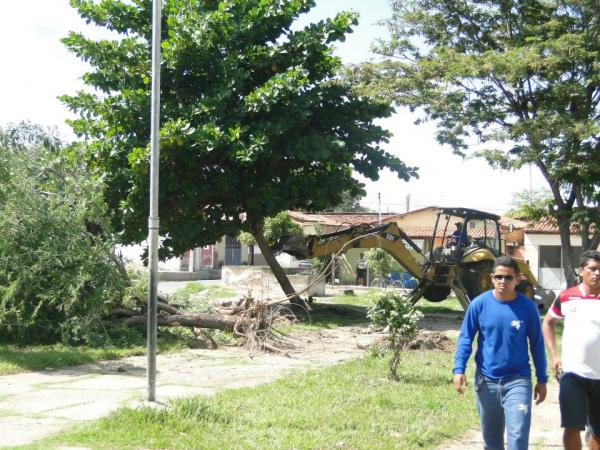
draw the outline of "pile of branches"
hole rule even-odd
[[[285,354],[285,349],[292,347],[290,336],[277,329],[278,325],[297,321],[296,317],[286,304],[282,302],[256,301],[249,293],[234,302],[223,303],[215,306],[215,313],[193,313],[181,311],[178,306],[169,303],[169,298],[159,294],[157,304],[157,326],[180,327],[189,327],[197,337],[201,336],[209,339],[216,349],[216,343],[205,330],[222,330],[232,333],[241,340],[242,344],[249,348],[251,355],[258,351],[263,350]],[[147,324],[147,298],[137,297],[141,309],[137,310],[122,307],[114,309],[112,313],[116,316],[123,317],[126,324]]]

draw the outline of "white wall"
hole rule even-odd
[[[525,260],[529,262],[530,269],[543,287],[549,289],[560,290],[565,288],[563,269],[552,269],[548,268],[540,269],[539,254],[539,246],[561,246],[560,237],[558,234],[534,234],[524,233]],[[581,246],[581,236],[575,235],[571,235],[571,244],[576,247]]]

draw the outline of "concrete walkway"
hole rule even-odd
[[[140,356],[56,370],[49,370],[4,376],[0,376],[0,447],[27,444],[67,428],[72,425],[99,418],[122,406],[138,406],[147,398],[146,357]],[[362,348],[381,336],[358,327],[340,329],[324,330],[295,340],[298,350],[290,350],[289,356],[260,353],[251,358],[247,349],[236,347],[224,347],[217,350],[187,350],[177,354],[159,355],[157,361],[156,397],[160,403],[172,398],[203,394],[212,394],[221,389],[245,387],[271,381],[294,369],[306,369],[323,367],[362,355]]]

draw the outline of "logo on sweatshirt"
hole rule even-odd
[[[511,323],[511,327],[513,327],[517,330],[519,330],[523,321],[517,320],[513,320]]]

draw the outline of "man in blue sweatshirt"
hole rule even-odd
[[[537,380],[533,393],[537,405],[546,398],[547,367],[539,313],[535,303],[515,290],[519,280],[519,271],[517,263],[509,257],[504,256],[496,259],[493,265],[492,275],[493,289],[478,296],[470,304],[463,321],[456,346],[453,383],[457,392],[462,395],[466,384],[465,369],[472,350],[473,341],[477,335],[475,386],[476,398],[485,450],[504,450],[504,432],[506,428],[508,450],[523,450],[528,448],[531,419],[532,391],[531,371],[529,363],[529,350],[532,356]]]

